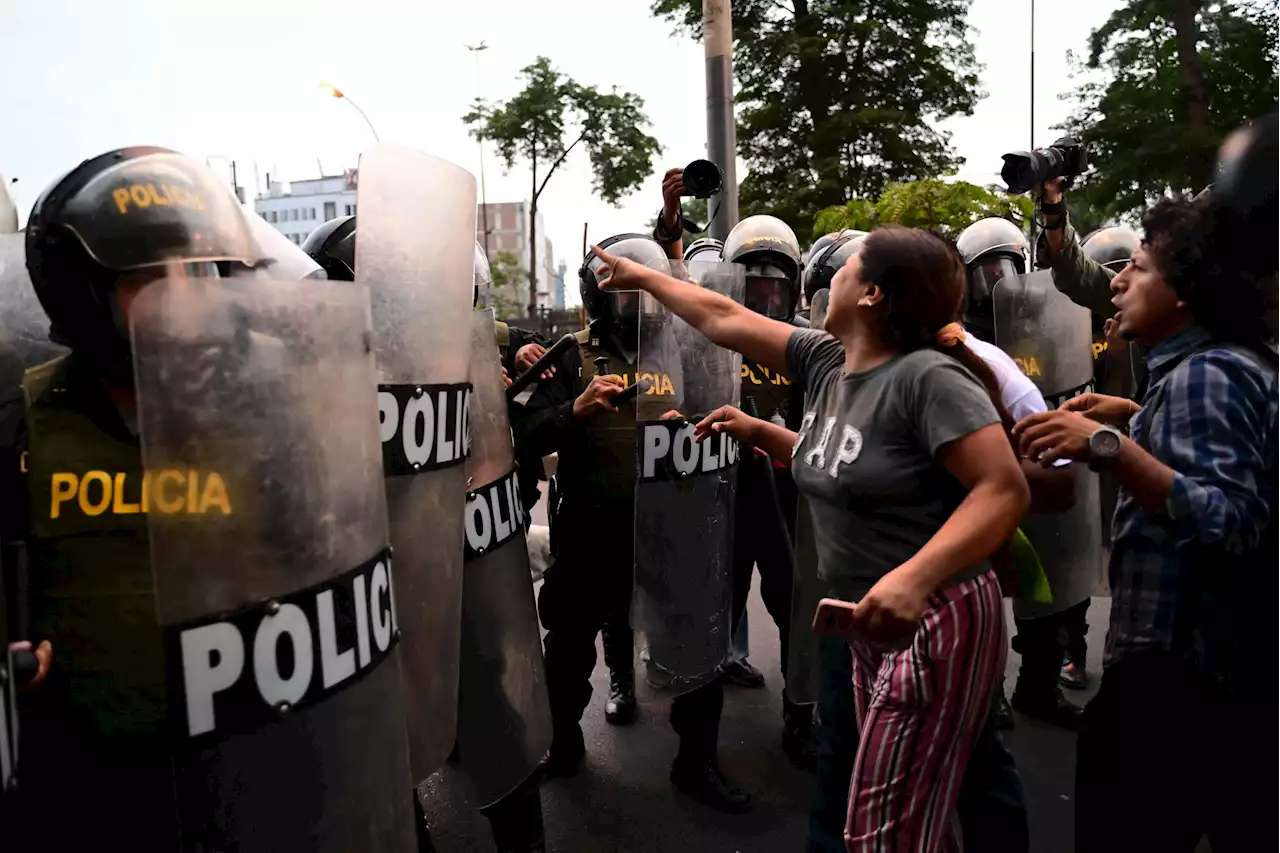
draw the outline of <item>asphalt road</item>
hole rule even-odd
[[[728,775],[753,794],[754,809],[744,816],[725,816],[698,805],[672,790],[667,774],[677,741],[666,720],[666,703],[643,707],[638,722],[627,728],[610,727],[602,716],[608,676],[601,657],[593,677],[594,695],[583,722],[589,752],[586,767],[575,779],[550,781],[542,787],[549,849],[561,853],[604,853],[610,851],[765,853],[803,850],[814,777],[793,767],[780,749],[781,687],[776,630],[754,589],[750,602],[751,661],[767,675],[767,686],[759,691],[728,687],[720,743],[722,765]],[[1073,849],[1074,734],[1019,717],[1016,727],[1005,735],[1022,773],[1030,814],[1033,850],[1037,853],[1070,853]],[[448,766],[428,781],[425,807],[439,851],[493,851],[486,820],[470,805],[466,779]],[[1073,698],[1086,701],[1095,691],[1110,599],[1096,597],[1089,612],[1089,669],[1095,680],[1089,690],[1072,693]],[[1010,650],[1006,688],[1011,691],[1020,657]]]

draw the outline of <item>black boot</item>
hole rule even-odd
[[[689,758],[677,756],[670,774],[671,781],[677,789],[698,802],[725,813],[741,813],[750,810],[751,797],[747,792],[733,785],[722,773],[715,757]]]
[[[577,774],[585,757],[585,743],[580,725],[576,724],[571,727],[559,728],[555,731],[550,749],[542,766],[548,778],[568,778]]]
[[[1068,701],[1063,695],[1059,680],[1064,651],[1060,634],[1061,614],[1033,619],[1014,619],[1017,631],[1013,646],[1023,657],[1011,705],[1017,712],[1050,724],[1073,730],[1078,728],[1083,709]]]
[[[814,724],[814,704],[794,704],[783,695],[783,710],[784,724],[782,738],[782,745],[784,752],[796,766],[809,772],[817,772],[817,730]]]
[[[498,853],[546,853],[546,844],[540,793],[540,773],[536,772],[512,793],[482,811],[489,822]]]
[[[629,667],[622,671],[610,671],[610,692],[605,707],[605,718],[609,724],[622,726],[630,724],[635,720],[637,708],[634,687],[634,670]]]

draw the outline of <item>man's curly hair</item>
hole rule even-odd
[[[1209,195],[1194,198],[1164,198],[1147,210],[1142,219],[1144,248],[1153,257],[1158,270],[1180,299],[1188,304],[1196,322],[1217,339],[1242,345],[1274,359],[1274,348],[1276,343],[1277,281],[1274,275],[1259,275],[1246,269],[1216,238],[1215,214]]]

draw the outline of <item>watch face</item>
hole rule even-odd
[[[1119,451],[1121,444],[1121,437],[1119,433],[1113,430],[1103,429],[1094,433],[1090,440],[1091,450],[1094,455],[1106,458],[1114,457]]]

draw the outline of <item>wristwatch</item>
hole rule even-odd
[[[1099,471],[1104,464],[1118,455],[1123,443],[1123,434],[1116,428],[1106,425],[1101,425],[1090,436],[1088,442],[1089,461],[1087,466],[1094,471]]]

